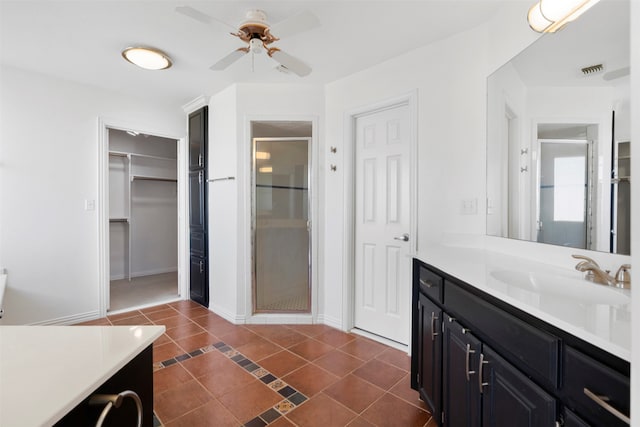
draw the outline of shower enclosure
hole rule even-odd
[[[310,225],[309,221],[310,203],[310,138],[253,138],[253,170],[252,175],[253,195],[252,199],[253,216],[253,313],[266,313],[270,312],[285,313],[289,312],[306,313],[310,312],[311,303],[310,280],[311,265],[310,260]]]

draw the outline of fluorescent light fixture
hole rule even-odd
[[[541,0],[529,9],[528,16],[528,21],[530,26],[534,31],[541,32],[555,32],[563,27],[569,22],[573,21],[598,2],[600,0]]]
[[[540,1],[532,6],[529,10],[528,15],[528,21],[529,25],[534,31],[539,32],[544,32],[553,22],[546,19],[542,13],[540,7]]]
[[[263,166],[265,167],[261,167],[257,170],[261,173],[272,173],[272,166]]]
[[[271,158],[271,156],[269,152],[256,151],[255,156],[256,159],[261,160],[267,160]]]
[[[129,47],[123,50],[122,53],[123,58],[129,62],[142,68],[150,70],[160,70],[169,68],[172,64],[172,62],[168,55],[160,50],[154,48],[137,46],[139,47]]]

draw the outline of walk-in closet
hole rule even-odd
[[[170,139],[128,131],[109,129],[109,235],[110,273],[109,312],[115,312],[179,299],[178,277],[177,196],[177,141]]]

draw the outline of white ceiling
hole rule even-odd
[[[212,95],[234,82],[295,83],[324,84],[477,25],[491,18],[501,3],[514,0],[328,1],[307,0],[289,1],[190,1],[180,2],[160,0],[127,1],[121,0],[32,1],[28,0],[10,1],[0,0],[0,60],[2,64],[34,71],[176,105],[182,105],[201,94]],[[306,62],[314,71],[305,78],[278,72],[274,61],[263,54],[255,57],[255,71],[251,72],[251,56],[247,55],[224,71],[213,72],[208,68],[224,55],[244,44],[228,33],[228,28],[221,24],[208,26],[175,12],[176,6],[186,6],[195,8],[221,21],[236,25],[242,21],[247,10],[258,8],[266,11],[270,23],[274,24],[307,9],[319,17],[320,27],[279,41],[274,45]],[[145,71],[125,62],[120,55],[121,49],[132,45],[148,45],[164,50],[174,61],[173,67],[164,71]]]

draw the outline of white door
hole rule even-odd
[[[356,118],[356,184],[355,235],[355,327],[404,344],[408,344],[410,335],[411,266],[410,205],[410,150],[409,108],[406,104]]]

